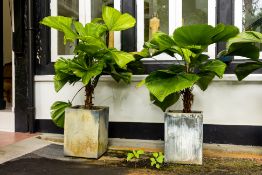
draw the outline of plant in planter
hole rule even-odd
[[[40,24],[48,26],[64,33],[64,42],[70,42],[74,43],[77,40],[74,51],[75,56],[71,59],[59,58],[54,65],[55,69],[54,84],[57,92],[66,84],[68,83],[73,85],[79,81],[84,85],[78,92],[85,87],[85,94],[86,98],[83,106],[76,106],[72,107],[72,102],[74,98],[67,103],[59,101],[54,103],[51,108],[51,117],[55,124],[60,127],[64,127],[64,151],[65,155],[72,156],[92,158],[98,158],[107,150],[108,138],[108,127],[109,107],[94,106],[93,99],[94,90],[102,74],[109,74],[118,82],[121,80],[129,84],[132,74],[127,68],[127,64],[135,60],[132,54],[108,47],[107,44],[108,33],[114,31],[121,31],[135,26],[135,20],[130,14],[122,14],[114,8],[104,6],[102,10],[102,18],[98,18],[89,23],[84,26],[71,18],[60,16],[50,16],[43,19]]]
[[[251,57],[258,52],[251,43],[244,43],[245,39],[243,36],[248,33],[244,32],[239,36],[239,30],[234,26],[219,24],[215,27],[205,24],[195,25],[185,26],[178,28],[174,31],[173,36],[169,36],[165,33],[159,32],[154,35],[151,41],[145,43],[143,52],[137,54],[144,57],[151,57],[162,53],[166,53],[171,56],[176,58],[181,57],[182,59],[174,62],[171,66],[165,69],[155,71],[149,74],[138,86],[145,84],[150,92],[150,100],[164,111],[169,107],[175,103],[182,97],[183,107],[183,111],[170,111],[165,113],[165,161],[169,162],[202,164],[203,121],[202,112],[192,111],[192,106],[194,98],[192,91],[196,84],[202,91],[206,90],[208,86],[215,76],[222,78],[226,68],[226,64],[219,59],[228,56],[233,56],[235,55]],[[222,41],[223,42],[232,41],[227,45],[226,49],[222,51],[214,58],[209,59],[209,56],[205,53],[209,45]],[[151,54],[146,55],[147,52]]]

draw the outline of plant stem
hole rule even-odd
[[[91,80],[85,87],[86,97],[85,104],[85,108],[88,109],[92,109],[93,105],[93,101],[92,103],[94,89],[91,83]]]
[[[193,103],[193,99],[192,88],[187,88],[181,91],[183,98],[183,112],[186,113],[190,113],[192,112],[191,108]]]

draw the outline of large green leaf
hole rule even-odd
[[[171,106],[176,103],[179,99],[180,95],[180,93],[173,93],[169,95],[161,102],[157,99],[154,95],[150,94],[150,99],[153,103],[154,104],[162,109],[162,111],[164,111],[165,112],[167,108]]]
[[[226,47],[226,50],[221,52],[219,55],[221,56],[225,55],[234,56],[241,56],[249,58],[256,61],[259,57],[259,47],[258,49],[255,45],[255,43],[262,43],[262,34],[258,32],[250,31],[246,31],[241,33],[240,33],[234,37],[228,40]]]
[[[72,18],[60,16],[47,16],[49,17],[45,17],[40,23],[42,24],[58,30],[64,33],[65,43],[66,41],[67,40],[72,41],[72,42],[77,38],[77,34],[72,29]]]
[[[252,31],[245,31],[240,33],[236,36],[228,40],[227,45],[227,50],[229,50],[231,46],[231,45],[239,43],[262,43],[262,34],[258,32]]]
[[[89,36],[97,37],[97,38],[102,36],[106,33],[107,27],[103,24],[93,23],[89,23],[85,25],[85,27],[86,35]]]
[[[184,26],[180,27],[175,30],[173,34],[173,38],[176,44],[182,47],[191,46],[205,46],[205,47],[210,44],[213,43],[213,37],[215,36],[223,30],[222,28],[215,28],[209,25],[203,24],[195,24],[197,25]]]
[[[117,64],[120,68],[126,68],[126,65],[130,62],[135,60],[135,59],[132,54],[126,52],[115,50],[117,49],[111,49],[110,52],[113,58]]]
[[[57,101],[51,106],[51,116],[52,120],[55,124],[57,126],[61,128],[64,128],[64,122],[65,114],[65,110],[67,107],[71,107],[73,105],[70,102],[66,103],[67,102]]]
[[[220,32],[212,38],[213,42],[216,43],[214,42],[226,41],[231,38],[236,36],[239,32],[239,29],[237,27],[230,25],[219,24],[214,28],[219,28],[224,29],[220,31],[222,32]]]
[[[200,65],[199,68],[202,72],[206,71],[213,72],[219,77],[222,78],[226,68],[226,64],[219,60],[210,60],[208,61],[204,64]]]
[[[235,74],[236,74],[239,81],[240,81],[246,77],[251,73],[258,69],[262,68],[262,63],[260,62],[245,62],[247,63],[243,63],[238,65],[237,66],[235,70]]]
[[[105,44],[102,40],[95,38],[91,36],[88,36],[84,38],[84,42],[80,42],[75,48],[74,52],[77,53],[79,53],[83,52],[88,55],[92,55],[92,56],[96,54],[96,55],[98,54],[102,51],[108,50],[107,49],[107,48]]]
[[[149,42],[152,44],[156,46],[157,46],[158,50],[162,51],[163,50],[170,48],[175,45],[175,43],[173,39],[169,36],[166,34],[162,32],[158,32],[154,34],[151,41]]]
[[[134,18],[130,15],[126,13],[124,14],[122,14],[117,10],[111,7],[105,6],[104,6],[102,10],[102,17],[109,31],[119,31],[124,30],[130,28],[134,26],[136,22],[135,18]]]
[[[176,75],[167,73],[165,72],[157,71],[152,73],[146,78],[145,83],[151,94],[152,94],[161,102],[163,102],[165,98],[169,95],[173,93],[178,92],[186,88],[192,87],[197,81],[199,78],[197,75],[193,74],[185,73],[181,73]]]
[[[79,39],[84,40],[85,40],[85,37],[89,36],[97,38],[99,38],[104,35],[107,29],[105,25],[104,24],[92,23],[87,23],[85,26],[85,27],[79,22],[77,21],[72,22],[74,23],[75,28],[77,32],[80,36]]]
[[[75,75],[71,69],[70,66],[70,61],[69,59],[59,58],[56,62],[54,66],[55,69],[54,84],[56,92],[57,92],[67,83],[71,84],[80,80],[80,78],[76,76]]]
[[[70,62],[70,66],[74,74],[82,79],[83,84],[86,85],[90,82],[91,79],[101,74],[103,70],[104,64],[102,61],[93,62],[91,66],[89,66],[86,64],[86,60],[82,57],[77,57],[79,58],[75,58]]]
[[[240,56],[244,57],[249,58],[255,61],[259,59],[260,52],[259,48],[254,45],[255,44],[249,43],[235,43],[237,44],[232,44],[229,48],[229,49],[225,54],[228,56]]]
[[[206,90],[208,86],[214,78],[216,74],[213,72],[201,72],[203,73],[199,73],[198,75],[200,78],[197,82],[196,84],[200,87],[200,89],[204,91]]]

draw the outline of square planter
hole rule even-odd
[[[64,155],[67,156],[79,157],[90,158],[98,158],[107,151],[108,141],[108,129],[109,111],[109,107],[94,107],[94,110],[89,110],[79,107],[75,107],[71,108],[67,108],[65,111],[64,137]]]
[[[202,112],[184,113],[177,111],[173,112],[169,112],[165,113],[165,162],[177,163],[188,164],[202,164],[202,156],[203,134],[203,116]]]

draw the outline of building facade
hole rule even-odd
[[[138,51],[142,49],[144,41],[150,40],[152,27],[149,20],[156,16],[159,20],[159,30],[172,34],[173,30],[183,25],[203,23],[214,25],[221,23],[235,25],[241,30],[255,30],[261,32],[262,0],[110,0],[106,1],[100,0],[13,0],[13,40],[14,92],[13,104],[14,130],[24,132],[48,132],[63,133],[62,129],[58,128],[52,123],[50,115],[50,105],[57,100],[66,100],[71,98],[81,85],[80,83],[74,87],[68,86],[59,93],[55,93],[53,86],[54,62],[59,56],[68,57],[72,55],[73,46],[63,44],[63,35],[39,24],[40,20],[45,16],[54,15],[70,16],[81,22],[86,23],[97,17],[100,17],[102,5],[110,5],[123,12],[127,12],[136,17],[137,22],[135,27],[121,33],[114,32],[114,44],[116,48],[128,51]],[[207,91],[203,92],[196,87],[194,91],[195,97],[193,108],[204,112],[204,143],[224,143],[250,145],[262,145],[262,110],[261,105],[262,93],[261,89],[262,83],[262,75],[259,71],[251,75],[242,82],[238,82],[234,74],[234,68],[237,63],[242,62],[244,58],[235,58],[233,62],[229,65],[223,79],[215,79]],[[145,77],[147,73],[159,68],[165,67],[175,61],[165,55],[161,55],[154,59],[143,59],[145,73],[138,72],[133,78],[130,86],[114,83],[110,77],[106,76],[102,77],[95,92],[95,104],[110,106],[109,138],[123,138],[157,140],[164,138],[163,112],[150,103],[148,91],[143,87],[138,89],[134,86]],[[207,53],[211,58],[226,46],[223,42],[208,48]],[[75,100],[75,104],[83,104],[84,91]],[[172,107],[176,109],[181,108],[181,104],[179,103]]]

